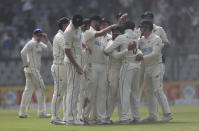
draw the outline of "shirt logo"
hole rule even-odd
[[[145,48],[141,49],[143,53],[148,53],[152,52],[152,48]]]
[[[102,46],[102,43],[98,41],[97,42],[96,40],[95,45],[100,46]]]

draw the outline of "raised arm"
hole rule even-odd
[[[52,51],[53,48],[51,43],[46,33],[42,33],[43,36],[46,42],[45,45],[42,41],[41,44],[41,45],[44,50]]]

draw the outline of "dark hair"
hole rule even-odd
[[[60,18],[57,22],[57,26],[58,24],[59,29],[62,29],[64,24],[68,24],[70,20],[68,18],[64,17]]]
[[[91,17],[90,18],[90,22],[94,20],[100,22],[102,21],[102,18],[100,16],[96,15]]]
[[[153,19],[154,17],[153,13],[151,11],[148,11],[144,12],[141,16],[142,19]]]
[[[123,26],[123,30],[129,29],[134,30],[135,26],[134,22],[130,21],[126,21],[128,22],[125,22]]]
[[[82,15],[77,14],[72,17],[72,22],[75,27],[78,27],[82,25],[83,23],[83,19]]]
[[[118,26],[119,27],[117,27],[112,28],[111,32],[112,30],[112,33],[117,31],[122,32],[122,28]]]

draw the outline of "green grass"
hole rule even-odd
[[[79,126],[66,126],[60,125],[56,126],[49,123],[51,119],[40,119],[36,117],[36,110],[30,110],[28,114],[32,117],[28,119],[22,119],[18,118],[18,111],[16,110],[0,110],[0,131],[199,131],[199,106],[173,106],[171,108],[174,115],[174,120],[168,123],[155,123],[145,124],[123,125],[101,125]],[[146,117],[147,113],[146,107],[142,107],[141,109],[143,118]],[[112,118],[114,121],[118,120],[117,113],[115,112]]]

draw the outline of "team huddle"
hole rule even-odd
[[[53,40],[53,47],[46,34],[40,29],[33,30],[33,38],[24,47],[21,52],[22,61],[26,79],[26,83],[21,102],[19,114],[19,118],[29,118],[26,109],[31,101],[32,93],[35,91],[38,103],[38,117],[43,118],[47,118],[51,117],[51,124],[60,125],[73,125],[96,124],[109,124],[113,123],[111,117],[114,111],[116,101],[117,103],[118,113],[119,119],[118,124],[130,124],[144,122],[158,122],[158,104],[162,109],[162,122],[167,122],[173,119],[167,99],[163,91],[164,64],[162,50],[169,47],[169,42],[166,34],[163,28],[153,23],[154,16],[152,12],[147,11],[141,16],[142,20],[136,29],[134,22],[128,20],[128,13],[118,13],[116,17],[117,23],[110,25],[109,21],[99,16],[93,16],[88,19],[83,19],[82,15],[75,15],[70,19],[64,17],[59,19],[57,22],[59,29]],[[44,83],[40,74],[41,58],[42,50],[46,50],[53,51],[53,64],[51,67],[51,71],[54,81],[54,91],[51,106],[51,114],[46,114],[45,93],[45,88]],[[140,100],[144,85],[146,88],[148,106],[148,117],[142,120],[140,112]],[[63,107],[63,119],[60,118],[60,109],[62,103]],[[45,43],[41,42],[44,37]]]

